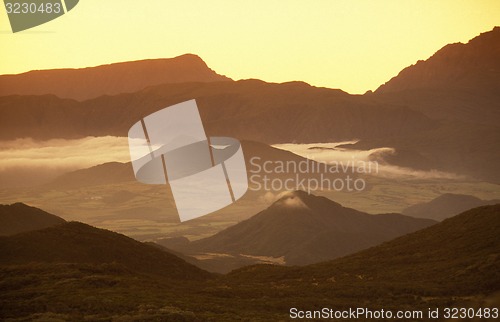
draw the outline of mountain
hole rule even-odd
[[[466,175],[486,181],[496,183],[500,182],[500,172],[494,168],[500,157],[500,150],[494,148],[500,141],[500,127],[498,123],[500,116],[500,27],[496,27],[492,30],[481,34],[465,44],[459,43],[447,45],[426,60],[406,68],[385,84],[381,86],[372,94],[366,94],[365,98],[421,113],[438,123],[435,127],[427,131],[418,131],[409,136],[385,138],[369,138],[353,147],[360,148],[378,147],[382,144],[393,147],[398,151],[407,151],[421,159],[426,167]],[[400,159],[404,163],[394,163],[403,166],[415,163]]]
[[[395,312],[403,308],[426,314],[430,308],[460,307],[475,308],[498,307],[500,278],[500,238],[498,232],[500,228],[500,205],[476,208],[432,226],[349,256],[304,267],[292,267],[273,265],[256,265],[242,268],[214,279],[189,281],[181,279],[176,283],[156,275],[145,276],[132,270],[126,271],[117,264],[96,265],[47,262],[13,265],[0,263],[1,292],[0,297],[0,318],[17,320],[104,320],[231,321],[249,319],[253,321],[288,320],[291,307],[307,310],[362,308]],[[128,258],[135,254],[135,248],[123,254]],[[0,238],[0,245],[12,237]],[[360,320],[370,319],[361,315]],[[414,316],[414,320],[426,320]]]
[[[68,138],[108,135],[126,137],[131,126],[141,118],[162,108],[194,98],[197,102],[206,133],[213,136],[228,136],[267,143],[298,142],[335,142],[357,138],[397,136],[406,136],[411,133],[428,130],[435,126],[431,120],[420,113],[395,107],[384,103],[372,103],[338,90],[314,87],[300,82],[277,84],[254,80],[243,80],[234,82],[184,83],[153,86],[137,92],[102,97],[81,102],[59,99],[53,95],[35,96],[0,96],[0,140],[13,139],[23,137],[31,137],[35,139]]]
[[[449,44],[441,49],[426,61],[418,61],[415,65],[405,68],[395,77],[378,88],[376,92],[385,93],[419,89],[438,89],[467,91],[472,90],[484,93],[497,93],[500,85],[500,27],[496,27],[492,30],[484,33],[472,39],[467,44],[459,43]]]
[[[267,143],[290,143],[338,142],[346,140],[361,139],[353,148],[365,149],[391,147],[396,150],[395,156],[386,158],[390,164],[424,170],[439,170],[494,183],[500,182],[500,172],[496,165],[500,157],[500,150],[495,148],[500,140],[500,126],[497,121],[500,117],[500,91],[497,65],[499,60],[498,48],[500,27],[472,39],[469,43],[446,46],[430,58],[406,69],[374,93],[363,95],[350,95],[340,90],[313,87],[301,82],[274,84],[257,80],[172,83],[151,86],[134,92],[100,97],[80,102],[51,95],[35,96],[0,96],[0,139],[5,140],[27,137],[43,140],[53,138],[76,138],[107,135],[126,136],[131,125],[141,118],[161,108],[193,98],[197,100],[207,135],[226,136]]]
[[[344,207],[326,198],[316,196],[300,191],[286,193],[268,208],[249,219],[228,228],[210,237],[192,242],[175,250],[188,254],[199,256],[205,254],[227,254],[231,257],[237,256],[275,258],[283,257],[284,262],[288,265],[305,265],[344,256],[394,238],[434,224],[433,220],[412,218],[397,214],[372,215]]]
[[[125,182],[135,180],[134,174],[130,162],[125,163],[115,162],[110,162],[87,168],[69,172],[61,175],[43,187],[62,189],[72,189],[82,187]]]
[[[465,122],[475,122],[485,124],[496,125],[500,115],[500,27],[495,27],[492,31],[486,32],[470,40],[467,44],[457,43],[445,46],[428,59],[424,61],[419,61],[414,65],[404,69],[395,77],[378,88],[373,96],[388,103],[409,107],[410,109],[421,112],[434,119],[449,120],[457,120]]]
[[[132,167],[130,162],[125,163],[117,162],[109,162],[100,165],[68,172],[57,177],[50,182],[42,186],[42,188],[59,189],[73,189],[83,187],[121,183],[132,181],[136,181],[134,176]],[[241,144],[244,154],[245,162],[249,179],[252,182],[261,184],[265,174],[266,178],[295,178],[295,173],[290,172],[278,173],[265,173],[264,167],[264,163],[294,163],[299,164],[307,161],[311,167],[320,168],[319,163],[302,157],[290,152],[276,148],[260,142],[246,140],[242,140]],[[304,173],[300,176],[310,178],[312,177],[320,179],[320,174],[316,173]],[[327,172],[323,174],[323,178],[329,178],[336,175]],[[358,175],[355,173],[350,176],[355,179]]]
[[[500,203],[500,200],[482,200],[476,197],[468,195],[446,193],[428,202],[413,205],[403,210],[402,214],[413,217],[422,218],[429,218],[435,220],[440,221],[453,216],[470,209],[485,205],[490,205]]]
[[[480,299],[500,291],[500,255],[500,204],[472,209],[435,225],[395,239],[380,245],[340,259],[299,268],[264,266],[255,266],[241,269],[230,274],[239,282],[247,280],[261,285],[277,280],[284,285],[301,284],[307,293],[307,287],[312,282],[322,286],[313,288],[310,293],[322,294],[332,296],[344,293],[343,289],[347,287],[359,295],[358,302],[371,297],[371,294],[391,294],[393,305],[400,301],[417,306],[428,307],[430,299],[426,296],[435,296],[433,304],[454,299],[465,303],[475,295]],[[500,298],[496,295],[495,300],[499,304]],[[407,300],[402,299],[403,293]]]
[[[21,203],[17,203],[9,205],[0,205],[0,236],[8,236],[30,231],[42,229],[62,224],[66,222],[64,219],[48,213],[40,209]]]
[[[17,265],[31,263],[62,263],[85,264],[113,264],[137,273],[149,275],[156,275],[173,279],[203,280],[209,278],[210,274],[187,263],[183,260],[167,252],[117,233],[97,228],[78,222],[69,222],[60,225],[43,229],[0,238],[0,260],[1,264]]]
[[[188,54],[168,59],[154,59],[120,63],[77,69],[38,70],[16,75],[0,75],[0,96],[11,95],[34,95],[53,94],[62,98],[71,98],[79,101],[106,95],[115,95],[121,93],[135,92],[151,86],[167,83],[202,82],[231,81],[227,77],[219,75],[209,68],[199,56]]]

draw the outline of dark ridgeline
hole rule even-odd
[[[8,236],[29,231],[37,230],[62,224],[66,222],[64,219],[46,212],[40,209],[21,203],[17,203],[9,205],[0,205],[0,236]]]
[[[385,308],[395,310],[405,307],[425,310],[429,307],[447,307],[460,305],[484,307],[498,306],[499,297],[494,297],[500,286],[500,234],[500,205],[476,208],[429,227],[346,257],[303,267],[260,265],[245,267],[224,276],[211,275],[154,246],[143,244],[119,234],[72,222],[45,229],[0,238],[0,318],[79,320],[88,319],[176,320],[189,321],[203,320],[232,321],[243,318],[255,320],[286,319],[290,305],[299,305],[305,309],[328,307],[339,309],[362,306],[373,309]]]
[[[167,59],[153,59],[110,64],[94,67],[75,69],[36,70],[16,75],[0,75],[0,96],[11,95],[36,95],[53,94],[61,98],[67,98],[81,101],[98,97],[104,95],[113,95],[140,91],[146,87],[169,83],[200,82],[229,81],[232,80],[211,70],[201,58],[190,53],[173,58]]]
[[[248,265],[249,259],[242,260],[240,255],[264,256],[277,258],[282,257],[287,265],[306,265],[328,260],[347,255],[408,233],[433,225],[435,221],[428,219],[418,219],[397,214],[388,214],[372,215],[349,208],[343,207],[339,204],[324,197],[319,197],[302,191],[288,192],[269,207],[251,218],[228,228],[210,237],[179,246],[175,250],[188,254],[219,253],[232,255],[236,258],[224,257],[200,262],[203,266],[219,272],[227,272],[232,269]]]
[[[439,221],[452,217],[460,213],[476,207],[487,205],[491,205],[500,203],[500,200],[483,200],[473,196],[467,195],[446,193],[430,201],[413,205],[403,210],[402,214],[418,218],[427,218]]]
[[[154,275],[175,280],[202,280],[210,278],[210,274],[161,249],[135,240],[118,233],[93,227],[79,222],[68,222],[53,227],[21,233],[7,237],[0,238],[0,262],[4,265],[11,265],[33,263],[43,263],[62,264],[66,263],[100,265],[111,264],[123,270],[137,274]]]

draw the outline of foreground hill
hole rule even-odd
[[[66,222],[65,220],[57,216],[48,213],[40,209],[26,205],[22,203],[17,203],[10,205],[0,205],[0,236],[7,236],[30,231],[37,230],[58,225]]]
[[[444,194],[428,202],[410,206],[401,212],[405,215],[420,218],[429,218],[435,220],[440,221],[453,216],[470,209],[485,205],[490,205],[500,203],[500,200],[482,200],[474,196],[448,193],[449,194]]]
[[[500,204],[471,209],[459,215],[427,228],[344,258],[300,268],[265,266],[255,266],[238,270],[229,275],[238,281],[267,282],[277,280],[286,285],[308,285],[312,280],[319,286],[315,289],[318,295],[334,285],[336,289],[332,293],[351,293],[355,289],[360,298],[368,298],[370,293],[381,294],[389,290],[394,300],[403,293],[410,297],[408,302],[417,305],[419,296],[429,295],[442,296],[454,295],[458,298],[473,295],[487,295],[500,291],[500,234]],[[496,297],[496,304],[499,304],[500,297]],[[352,290],[340,290],[345,286]]]
[[[0,263],[12,265],[26,264],[35,262],[42,263],[104,264],[114,264],[134,272],[150,275],[156,275],[173,279],[203,280],[210,277],[210,274],[187,263],[181,259],[169,253],[152,246],[139,242],[120,234],[97,228],[78,222],[71,222],[40,230],[23,233],[13,236],[0,238]]]
[[[146,276],[124,268],[117,264],[74,264],[55,262],[39,262],[28,264],[0,263],[0,318],[13,321],[44,320],[205,321],[233,321],[237,320],[274,321],[290,319],[289,311],[292,306],[302,310],[319,310],[324,307],[339,310],[360,307],[394,312],[405,310],[427,312],[429,308],[442,310],[437,321],[445,321],[442,312],[444,308],[454,307],[481,308],[500,306],[500,296],[496,295],[500,290],[500,236],[500,205],[476,208],[430,227],[347,257],[304,267],[290,267],[271,265],[257,265],[240,269],[228,275],[206,281],[198,280],[194,283],[181,279],[176,283],[157,275]],[[120,254],[136,255],[133,249]],[[416,317],[407,320],[427,320]],[[362,315],[358,320],[369,320]],[[477,321],[495,321],[481,318]]]
[[[344,207],[326,198],[314,196],[301,191],[287,193],[267,209],[245,221],[239,223],[220,232],[213,236],[192,242],[177,250],[190,254],[228,254],[233,256],[246,255],[257,257],[263,257],[284,258],[284,262],[288,265],[305,265],[331,259],[349,254],[378,244],[391,239],[432,225],[435,221],[424,219],[417,219],[396,214],[371,215]]]
[[[168,83],[229,81],[227,77],[219,75],[212,70],[197,55],[188,54],[168,59],[156,59],[119,63],[79,69],[68,69],[38,70],[16,75],[0,75],[0,96],[16,94],[21,95],[34,95],[53,94],[62,98],[71,98],[77,100],[84,100],[105,95],[115,95],[120,93],[135,92],[150,86]]]

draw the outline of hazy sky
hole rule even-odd
[[[4,6],[0,10],[0,74],[18,73],[34,69],[45,69],[67,67],[84,67],[122,61],[172,57],[192,52],[203,58],[212,69],[234,79],[256,78],[272,82],[303,80],[313,85],[342,89],[351,93],[360,93],[374,89],[394,76],[403,68],[421,59],[426,59],[447,43],[464,42],[500,23],[500,0],[425,0],[421,1],[401,0],[361,1],[313,0],[247,1],[225,0],[176,1],[158,0],[137,1],[127,0],[80,0],[78,6],[62,17],[46,24],[15,34],[11,32]]]

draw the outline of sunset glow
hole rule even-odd
[[[206,1],[172,1],[152,0],[145,2],[126,0],[82,0],[76,8],[61,18],[17,34],[11,32],[4,6],[0,11],[0,74],[19,73],[35,69],[78,68],[117,62],[155,58],[168,58],[188,53],[198,54],[214,71],[235,79],[256,78],[271,82],[299,80],[318,86],[342,89],[351,93],[363,93],[368,90],[373,90],[419,59],[426,59],[446,44],[456,42],[464,42],[500,24],[500,2],[496,0],[398,1],[262,1],[243,2],[226,0]]]

